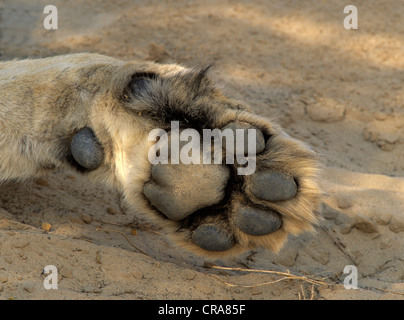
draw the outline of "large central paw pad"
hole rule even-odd
[[[177,235],[184,245],[211,255],[230,252],[235,253],[259,246],[263,246],[273,250],[278,250],[289,232],[296,233],[309,228],[316,218],[313,212],[317,204],[319,193],[313,181],[316,160],[311,152],[285,135],[269,132],[264,123],[262,130],[247,122],[230,122],[221,129],[229,129],[240,136],[242,132],[246,138],[248,130],[255,130],[255,140],[253,144],[255,149],[256,170],[252,175],[237,175],[237,168],[242,167],[236,160],[231,164],[158,164],[152,166],[150,180],[145,184],[143,192],[148,201],[158,212],[160,216],[176,223]],[[245,150],[252,151],[247,138],[242,141]],[[223,142],[223,154],[227,146]],[[306,167],[299,165],[304,162]],[[295,161],[298,165],[293,166]]]
[[[152,167],[152,180],[145,184],[144,189],[144,194],[154,206],[168,218],[174,221],[179,221],[187,217],[197,210],[219,203],[225,197],[225,188],[230,175],[230,170],[226,166],[220,165],[208,165],[162,164],[157,164]]]

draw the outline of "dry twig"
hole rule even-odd
[[[267,285],[287,280],[298,280],[303,281],[309,283],[313,285],[330,285],[322,280],[322,279],[311,278],[304,276],[295,275],[288,272],[281,272],[269,270],[245,269],[241,268],[223,267],[214,265],[208,267],[215,269],[234,271],[238,271],[252,273],[260,273],[271,274],[281,276],[281,278],[273,281],[267,282],[262,283],[254,285],[244,285],[232,284],[215,275],[210,275],[220,280],[230,286],[247,287],[256,287],[264,285]]]

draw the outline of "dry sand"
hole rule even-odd
[[[77,52],[95,52],[125,59],[149,59],[192,66],[214,63],[212,75],[228,95],[248,102],[257,113],[276,119],[291,136],[304,140],[322,155],[326,164],[321,183],[326,193],[323,206],[324,218],[315,233],[291,238],[278,255],[262,250],[250,252],[229,261],[214,261],[215,265],[234,268],[288,272],[301,277],[272,283],[284,277],[278,274],[213,269],[203,259],[178,250],[164,239],[154,227],[139,223],[120,201],[120,195],[89,183],[84,177],[71,173],[55,173],[35,181],[0,185],[0,299],[334,299],[404,299],[404,293],[404,28],[404,0],[381,0],[353,1],[359,12],[359,30],[344,30],[343,25],[345,1],[252,0],[224,1],[115,1],[105,0],[83,1],[53,1],[59,12],[59,30],[47,31],[43,27],[45,1],[17,0],[1,0],[0,5],[0,59],[49,56]],[[42,270],[47,265],[55,265],[59,272],[59,290],[44,290]],[[346,290],[343,285],[345,265],[357,265],[359,290]],[[310,282],[314,278],[323,282]]]

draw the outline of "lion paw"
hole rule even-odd
[[[223,163],[219,164],[152,164],[151,178],[144,186],[144,195],[162,218],[170,221],[177,227],[173,234],[174,238],[190,249],[214,257],[230,254],[234,254],[259,246],[263,246],[275,251],[281,247],[288,233],[297,233],[310,228],[316,221],[316,211],[318,203],[319,191],[315,183],[316,163],[314,153],[285,135],[261,130],[245,122],[234,121],[227,124],[221,129],[240,130],[245,130],[244,138],[248,136],[246,130],[254,129],[256,139],[254,144],[256,167],[254,173],[246,175],[238,174],[237,168],[244,167],[236,161],[232,164]],[[244,150],[248,150],[248,139],[243,139]]]

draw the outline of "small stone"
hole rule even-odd
[[[13,262],[13,261],[10,257],[6,256],[5,255],[4,259],[8,264],[12,264]]]
[[[262,289],[257,287],[252,287],[250,291],[251,295],[259,295],[263,293]]]
[[[354,197],[350,194],[339,194],[337,198],[337,204],[340,209],[346,209],[352,207],[354,204]]]
[[[50,223],[44,222],[43,224],[42,222],[41,229],[42,229],[46,231],[50,231],[50,230],[52,226]]]
[[[350,217],[345,214],[340,210],[339,210],[327,205],[328,204],[323,203],[322,208],[322,214],[324,218],[328,220],[332,220],[336,225],[340,225],[349,223],[351,219]]]
[[[387,152],[392,151],[396,148],[396,144],[395,143],[391,143],[384,141],[378,141],[378,145],[380,148],[382,150]]]
[[[322,205],[322,214],[324,218],[328,220],[332,220],[336,218],[339,214],[338,210],[335,209],[328,205],[324,203]]]
[[[72,222],[72,223],[79,224],[84,224],[84,222],[81,218],[81,216],[76,215],[78,214],[73,214],[68,216],[68,220]]]
[[[392,231],[396,233],[404,231],[404,222],[403,220],[399,220],[395,217],[393,216],[389,224],[389,229]]]
[[[187,270],[187,269],[182,272],[182,273],[185,280],[191,280],[195,279],[196,275],[197,274],[193,271],[191,270]]]
[[[290,248],[285,248],[279,255],[279,256],[276,260],[277,263],[284,266],[289,267],[290,267],[294,266],[298,255],[298,251],[294,249]]]
[[[20,241],[15,243],[14,242],[13,247],[18,249],[22,249],[30,245],[30,242],[26,241]]]
[[[371,215],[375,222],[380,225],[388,225],[390,222],[392,218],[392,214],[383,210],[379,210],[376,212],[372,212],[372,215]]]
[[[131,273],[132,277],[133,277],[138,280],[141,280],[143,278],[143,274],[141,270],[137,269],[135,269],[131,271]]]
[[[93,285],[86,285],[81,288],[81,291],[84,293],[101,293],[101,291],[97,286]]]
[[[369,219],[361,216],[357,216],[353,225],[355,228],[363,232],[368,233],[372,233],[379,232],[379,229],[376,223],[375,223]]]
[[[24,290],[28,292],[28,293],[32,293],[35,289],[33,285],[31,284],[27,284],[24,286]]]
[[[73,278],[73,274],[71,270],[69,268],[65,267],[64,267],[59,271],[60,275],[64,278],[71,279]]]
[[[306,108],[306,112],[310,119],[317,122],[324,122],[328,123],[342,121],[345,116],[345,107],[334,100],[326,98],[321,98],[317,103],[313,104],[309,104]]]
[[[347,224],[343,224],[340,228],[340,233],[345,234],[347,234],[351,232],[353,228],[353,224],[349,223],[345,223]]]
[[[117,214],[117,210],[115,208],[111,207],[107,207],[106,212],[107,210],[107,213],[111,215],[115,215]]]
[[[80,216],[81,220],[87,224],[90,224],[92,221],[91,215],[90,217],[88,214],[82,213]]]
[[[23,260],[27,260],[28,258],[28,256],[23,253],[19,253],[20,258]]]
[[[376,120],[369,123],[365,128],[363,132],[363,136],[365,140],[376,143],[382,151],[392,151],[403,138],[402,130],[396,128],[394,119],[390,119],[383,121],[378,121]]]
[[[384,249],[390,248],[392,245],[392,241],[389,239],[383,239],[380,241],[379,248],[383,250]]]
[[[195,286],[195,290],[207,296],[210,296],[215,293],[215,290],[210,286],[209,286],[205,283],[201,282],[197,282]]]
[[[102,259],[100,251],[97,251],[96,254],[96,263],[101,264],[102,264]]]
[[[375,112],[374,114],[374,118],[378,120],[383,121],[387,119],[388,117],[389,116],[385,113],[381,112]]]

